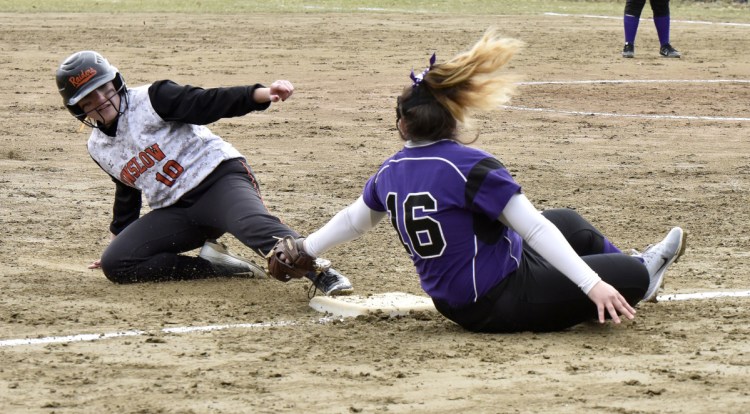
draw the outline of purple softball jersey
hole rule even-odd
[[[415,264],[424,291],[435,299],[441,299],[456,307],[471,304],[509,274],[517,269],[522,249],[522,241],[520,236],[497,220],[510,198],[522,190],[501,162],[486,152],[449,140],[443,140],[420,146],[408,145],[384,162],[377,173],[368,180],[363,191],[363,198],[368,207],[377,211],[386,211],[403,245]]]

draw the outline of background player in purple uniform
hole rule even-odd
[[[90,268],[101,268],[108,279],[117,283],[182,280],[238,275],[265,276],[265,271],[253,263],[231,254],[216,239],[227,232],[261,255],[268,253],[282,236],[300,236],[268,211],[263,202],[257,181],[245,158],[233,147],[204,126],[222,118],[233,117],[268,108],[272,102],[284,101],[293,95],[293,85],[286,80],[275,81],[268,88],[261,85],[206,89],[180,85],[168,80],[128,89],[120,72],[97,52],[81,50],[63,61],[56,73],[57,85],[66,107],[78,120],[93,128],[88,144],[89,153],[101,168],[111,176],[116,186],[113,218],[110,227],[112,241],[103,254]],[[344,294],[352,290],[349,279],[330,268],[324,272],[307,274],[315,286],[326,294]],[[140,218],[142,196],[146,198],[152,210]],[[201,251],[197,257],[181,254],[200,247]]]
[[[598,319],[602,324],[607,317],[619,324],[621,315],[633,319],[635,304],[642,300],[654,300],[668,266],[678,258],[685,248],[684,232],[677,226],[663,240],[636,257],[623,253],[587,221],[570,209],[556,209],[540,213],[533,206],[500,161],[485,152],[460,143],[457,127],[473,109],[490,110],[505,102],[513,88],[511,79],[498,73],[520,45],[517,41],[499,38],[495,30],[489,30],[471,50],[445,63],[433,65],[422,74],[412,75],[413,84],[404,89],[397,102],[397,127],[406,146],[386,161],[367,182],[360,198],[303,241],[304,248],[311,255],[321,254],[336,245],[360,236],[386,217],[395,228],[406,252],[413,260],[423,288],[443,315],[469,330],[490,332],[541,331],[561,330],[585,321]]]
[[[674,58],[680,58],[681,54],[670,45],[670,17],[669,0],[649,0],[653,13],[653,19],[657,32],[660,43],[660,48],[659,52],[663,57]],[[624,15],[624,28],[625,44],[621,55],[626,58],[634,58],[634,44],[640,19],[641,13],[645,5],[646,0],[626,0]]]

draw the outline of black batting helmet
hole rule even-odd
[[[126,92],[126,83],[116,67],[112,66],[102,55],[93,51],[81,51],[73,54],[64,60],[57,70],[56,79],[58,90],[62,97],[66,108],[79,120],[86,123],[86,115],[78,105],[79,101],[91,92],[108,82],[112,81],[118,93]]]

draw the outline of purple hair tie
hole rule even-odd
[[[410,77],[412,80],[412,87],[415,88],[420,85],[423,80],[425,75],[431,70],[436,60],[436,55],[434,52],[430,59],[430,66],[424,70],[421,74],[415,74],[413,70],[411,72]]]

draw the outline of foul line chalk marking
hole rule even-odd
[[[690,24],[715,25],[729,26],[744,27],[750,27],[750,24],[746,23],[721,22],[699,21],[685,20],[681,20],[671,19],[671,22],[674,22]],[[561,13],[547,12],[543,14],[548,16],[569,17],[580,17],[587,18],[610,19],[621,20],[624,18],[621,16],[607,16],[599,15],[577,14],[567,14]],[[639,19],[642,21],[651,20],[646,18]]]
[[[624,114],[600,112],[559,110],[533,107],[515,106],[503,105],[502,108],[512,110],[536,112],[556,113],[570,115],[614,117],[653,119],[670,119],[693,120],[726,121],[739,121],[741,122],[750,121],[749,117],[725,117],[703,116],[663,115],[631,114]],[[645,83],[733,83],[750,84],[750,80],[741,79],[737,80],[725,79],[703,80],[671,80],[586,80],[564,81],[548,81],[520,82],[516,84],[523,86],[546,85],[552,84],[559,85],[602,84],[622,84]]]
[[[0,341],[0,347],[12,347],[24,345],[33,345],[59,343],[65,343],[89,341],[127,336],[138,336],[146,333],[142,331],[126,331],[122,332],[117,332],[97,334],[81,334],[68,336],[35,338],[25,339],[13,339]]]
[[[662,302],[687,300],[704,299],[710,299],[722,297],[750,297],[750,291],[737,291],[733,292],[706,292],[698,293],[678,294],[674,294],[657,296],[657,301]]]
[[[734,121],[750,121],[750,118],[738,117],[723,117],[701,116],[658,115],[650,115],[624,114],[597,112],[583,111],[572,111],[538,108],[515,106],[501,106],[502,108],[512,110],[537,112],[558,113],[560,114],[575,115],[613,117],[639,118],[654,119],[671,119],[694,120]]]
[[[428,13],[429,10],[394,9],[374,7],[358,7],[352,8],[313,6],[302,6],[303,9],[329,11],[342,11],[351,10],[358,11],[381,12],[419,13]],[[711,25],[742,27],[750,27],[750,23],[718,22],[685,20],[671,19],[671,22],[690,24]],[[546,12],[541,15],[559,17],[576,17],[601,19],[622,20],[623,16],[609,16],[601,15],[579,14],[570,14],[550,12]],[[644,21],[651,20],[647,18],[641,18],[640,20]]]
[[[147,331],[135,330],[95,334],[82,334],[66,336],[15,339],[5,340],[0,340],[0,348],[5,347],[12,347],[26,345],[32,345],[79,342],[87,342],[119,337],[142,336],[151,333]],[[188,326],[180,327],[164,328],[158,331],[162,333],[175,334],[212,331],[243,328],[259,328],[296,325],[296,322],[286,321],[280,322],[256,323],[231,324],[223,325],[196,326],[192,327]],[[329,320],[325,318],[321,318],[317,323],[325,323]]]
[[[242,328],[258,328],[278,326],[286,326],[295,325],[295,323],[283,321],[283,322],[253,323],[219,325],[188,327],[183,327],[165,328],[161,329],[161,332],[166,333],[175,334],[197,332],[202,332],[220,330]]]
[[[693,80],[683,79],[685,80],[673,79],[658,80],[648,79],[644,79],[640,80],[634,79],[628,80],[579,80],[557,81],[540,81],[518,82],[517,85],[556,85],[594,84],[635,84],[642,83],[646,84],[651,83],[716,83],[733,83],[750,84],[750,80],[742,79],[707,79],[703,80],[699,79]]]
[[[120,337],[131,337],[147,335],[151,332],[139,330],[124,331],[95,334],[83,334],[64,336],[0,340],[0,348],[9,347],[15,347],[27,345],[40,345],[61,343],[88,342]],[[191,326],[164,328],[157,332],[169,334],[178,334],[198,332],[206,332],[230,329],[249,329],[297,325],[298,323],[291,321],[282,321],[281,322],[251,323],[199,326]],[[726,297],[750,297],[750,291],[729,291],[725,292],[706,292],[663,295],[657,297],[657,301],[661,302],[710,299]],[[313,323],[324,324],[338,319],[330,317],[323,317]]]

